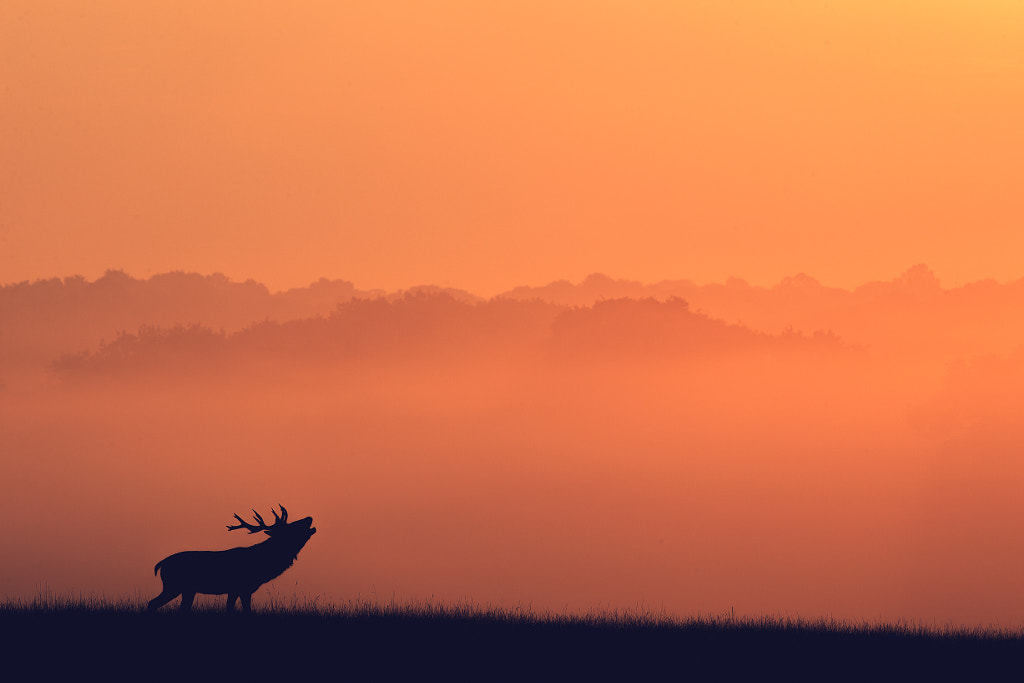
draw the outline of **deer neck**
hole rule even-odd
[[[260,554],[268,561],[285,568],[289,567],[294,563],[298,553],[305,544],[305,542],[297,544],[288,542],[288,541],[271,537],[264,541],[251,547],[253,551]]]

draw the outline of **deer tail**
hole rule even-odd
[[[154,570],[154,575],[158,575],[157,574],[161,565],[163,564],[164,560],[161,560],[155,565]]]

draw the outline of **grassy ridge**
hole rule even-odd
[[[252,680],[415,680],[428,676],[456,680],[505,680],[650,679],[751,680],[773,675],[787,679],[912,680],[924,677],[967,680],[1018,670],[1024,651],[1024,633],[973,629],[931,629],[905,624],[849,624],[833,621],[805,621],[783,618],[739,619],[703,617],[674,619],[636,613],[546,617],[527,612],[440,605],[384,606],[367,603],[322,606],[314,604],[271,608],[249,616],[205,609],[184,615],[169,611],[145,615],[142,602],[57,601],[0,604],[4,672],[15,674],[10,680],[47,680],[90,672],[114,680],[210,680],[246,678]]]

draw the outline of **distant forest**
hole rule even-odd
[[[469,355],[547,354],[557,357],[681,357],[751,350],[819,349],[834,352],[866,349],[877,354],[923,354],[950,359],[967,354],[1006,353],[1018,347],[1024,328],[1017,315],[1024,302],[1024,279],[1008,284],[986,281],[946,290],[926,267],[915,266],[893,281],[866,284],[852,291],[827,287],[804,275],[786,279],[773,288],[755,287],[735,278],[723,284],[699,285],[683,280],[648,285],[594,274],[576,285],[561,281],[537,288],[521,287],[486,300],[469,292],[429,286],[391,293],[358,289],[348,281],[322,279],[307,287],[274,293],[255,281],[234,282],[219,274],[167,273],[140,280],[115,270],[92,282],[78,276],[0,286],[0,379],[41,368],[64,378],[174,366],[203,367],[257,360],[319,362],[359,358],[463,358]]]
[[[485,360],[538,355],[555,358],[614,359],[667,358],[755,350],[778,350],[813,347],[838,351],[843,346],[835,335],[819,334],[807,337],[801,334],[767,335],[691,312],[684,300],[622,299],[597,302],[593,306],[570,308],[538,300],[524,301],[497,299],[474,303],[459,300],[444,292],[415,292],[397,298],[355,299],[339,304],[332,314],[282,322],[265,320],[229,334],[197,323],[164,328],[145,324],[135,332],[122,332],[95,350],[63,355],[50,366],[62,378],[173,370],[208,372],[252,363],[303,364],[350,360],[409,360],[461,362],[474,357]]]

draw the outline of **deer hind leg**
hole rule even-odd
[[[239,596],[236,594],[228,594],[226,606],[226,612],[233,612],[234,610],[235,603]]]
[[[148,603],[147,610],[149,612],[153,612],[169,602],[179,595],[181,591],[175,591],[165,586],[160,594]]]
[[[196,594],[195,592],[183,591],[182,594],[182,598],[179,610],[182,612],[188,612],[191,608]]]
[[[247,594],[242,593],[241,598],[242,608],[245,613],[251,613],[251,601],[252,595],[251,593]]]

